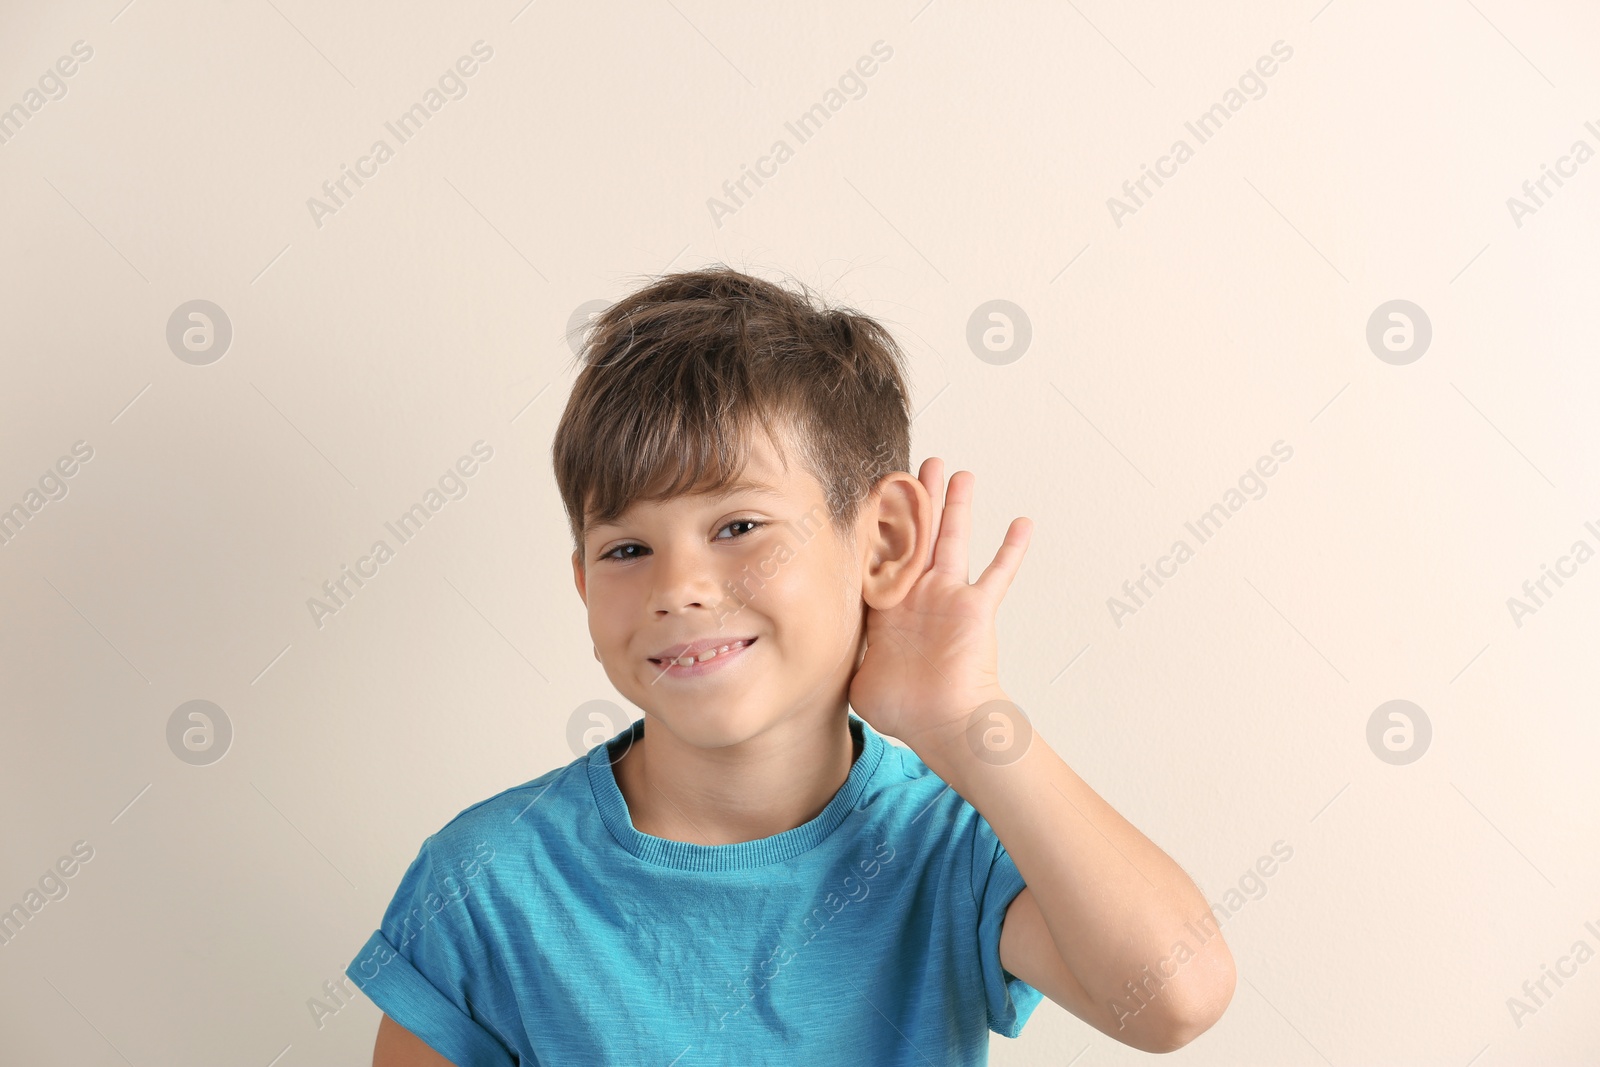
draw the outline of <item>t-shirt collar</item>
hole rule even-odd
[[[599,812],[613,838],[626,850],[647,863],[690,870],[733,870],[763,866],[799,855],[825,840],[856,807],[883,756],[888,742],[864,720],[850,712],[848,718],[852,736],[861,740],[862,754],[854,760],[846,780],[823,811],[806,823],[772,836],[745,842],[711,846],[675,841],[646,834],[635,828],[615,778],[611,760],[612,747],[629,747],[643,735],[644,718],[635,721],[607,742],[593,747],[587,757],[588,775]]]

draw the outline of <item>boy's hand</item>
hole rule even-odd
[[[882,733],[896,737],[920,754],[926,745],[941,746],[956,742],[966,731],[973,712],[988,701],[1007,699],[997,677],[996,611],[1021,563],[1031,536],[1032,520],[1014,519],[998,552],[976,583],[969,583],[968,538],[975,475],[961,470],[950,478],[948,499],[943,492],[943,461],[935,457],[926,459],[918,475],[933,504],[934,530],[928,559],[922,561],[919,579],[900,602],[883,611],[867,606],[867,652],[850,685],[849,702],[858,715]]]

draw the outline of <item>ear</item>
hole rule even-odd
[[[872,608],[886,610],[899,604],[927,569],[931,555],[932,533],[932,503],[927,490],[918,479],[903,470],[884,475],[864,503],[857,531],[857,542],[861,547],[861,583],[863,600]]]
[[[586,574],[582,563],[580,551],[575,549],[572,555],[572,562],[574,573],[575,584],[581,600],[587,605],[586,588]]]

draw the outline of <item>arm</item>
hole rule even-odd
[[[1031,539],[1031,519],[1014,519],[998,552],[976,582],[968,581],[973,474],[958,470],[943,492],[943,461],[931,456],[915,480],[906,472],[890,472],[874,488],[878,535],[863,556],[862,596],[867,606],[867,649],[851,683],[848,701],[873,728],[900,738],[989,823],[1026,883],[1010,905],[1001,927],[1001,966],[1100,1030],[1142,1051],[1173,1051],[1211,1026],[1231,1001],[1236,976],[1231,954],[1211,922],[1210,906],[1181,868],[1094,792],[1034,731],[999,683],[995,616]],[[1010,726],[1016,752],[987,749],[994,725]]]
[[[373,1056],[372,1067],[454,1067],[451,1062],[440,1055],[414,1034],[385,1014],[381,1018]]]
[[[985,816],[1028,884],[1010,904],[1001,931],[1001,965],[1098,1030],[1144,1052],[1169,1052],[1183,1046],[1215,1023],[1231,1000],[1235,982],[1234,962],[1203,896],[1181,868],[1102,799],[1035,732],[1019,759],[998,765],[977,757],[962,736],[922,754],[929,767]]]

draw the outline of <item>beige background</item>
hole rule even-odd
[[[0,1059],[25,1064],[366,1064],[379,1013],[361,996],[317,1025],[309,1005],[362,945],[423,838],[469,804],[573,759],[568,726],[585,701],[619,699],[590,653],[547,452],[571,379],[567,321],[584,302],[615,300],[645,275],[717,261],[810,284],[889,323],[914,359],[914,463],[931,454],[977,473],[974,575],[1019,513],[1036,520],[1035,539],[1001,614],[1002,678],[1052,746],[1220,902],[1280,840],[1294,853],[1223,926],[1241,975],[1227,1016],[1174,1060],[1205,1064],[1550,1064],[1600,1061],[1600,961],[1589,961],[1519,1026],[1506,1003],[1600,924],[1594,672],[1600,561],[1589,561],[1519,627],[1505,602],[1600,522],[1594,308],[1600,161],[1591,160],[1518,227],[1505,202],[1600,124],[1600,16],[1581,3],[1247,4],[808,5],[783,13],[688,0],[613,5],[111,2],[7,7],[0,17],[0,108],[13,106],[80,39],[94,54],[0,149],[0,507],[18,503],[78,440],[94,454],[0,551],[1,905],[11,906],[80,839],[95,855],[0,955]],[[1116,626],[1106,602],[1281,439],[1294,456],[1142,609]],[[494,458],[335,615],[314,624],[307,603],[481,438]],[[305,203],[356,159],[478,39],[494,56],[320,228]],[[1119,1064],[1145,1060],[1046,1002],[1017,1041],[993,1040],[996,1064]],[[167,721],[189,699],[214,701],[235,731],[224,760],[191,767],[168,748]],[[1432,345],[1407,366],[1380,361],[1365,341],[1368,316],[1394,298],[1415,302],[1432,322]],[[222,359],[192,366],[167,347],[167,319],[190,299],[215,301],[234,328]],[[1031,346],[1004,365],[981,360],[966,343],[968,318],[989,299],[1014,301],[1032,322]],[[1423,758],[1393,766],[1368,747],[1368,718],[1389,699],[1415,701],[1433,727]],[[1207,144],[1184,130],[1281,39],[1294,53]],[[807,144],[785,130],[881,39],[894,54]],[[1182,136],[1195,155],[1119,228],[1106,202]],[[720,227],[706,203],[782,138],[795,154]]]

